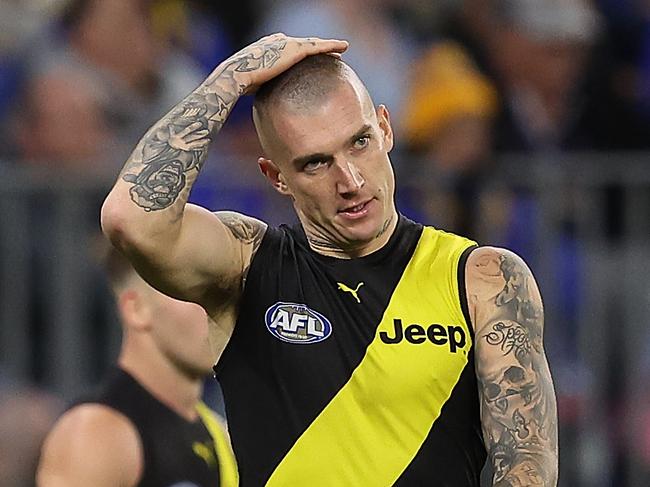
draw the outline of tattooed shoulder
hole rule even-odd
[[[467,267],[468,277],[472,277],[475,280],[484,283],[495,282],[506,277],[511,277],[514,273],[532,275],[530,270],[522,258],[510,250],[494,247],[479,247],[470,254],[467,261]]]
[[[522,258],[509,250],[492,247],[481,247],[471,252],[466,265],[466,283],[470,309],[482,303],[502,310],[511,312],[516,309],[519,313],[525,313],[530,319],[537,319],[541,314],[541,297],[531,271]],[[480,322],[474,322],[475,327],[480,326]],[[522,302],[523,297],[527,297],[526,302]]]
[[[256,219],[234,212],[221,211],[214,213],[219,219],[239,241],[247,245],[252,245],[253,253],[256,251],[260,244],[267,228],[266,224]]]

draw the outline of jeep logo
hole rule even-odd
[[[384,331],[379,331],[379,336],[382,342],[386,344],[395,344],[399,343],[404,339],[408,342],[414,344],[421,344],[428,340],[435,345],[443,345],[447,344],[451,353],[456,353],[457,349],[462,349],[466,344],[466,337],[465,332],[462,327],[455,325],[449,325],[445,326],[438,324],[432,324],[426,328],[418,324],[411,324],[404,329],[402,323],[402,319],[393,319],[394,329],[392,335]]]

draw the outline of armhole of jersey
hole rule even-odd
[[[282,230],[278,227],[273,227],[268,225],[259,246],[254,255],[252,255],[250,265],[244,281],[238,306],[241,306],[251,292],[247,282],[249,277],[257,273],[260,265],[259,262],[263,260],[263,255],[268,253],[268,247],[273,245],[273,241],[281,234]],[[233,332],[228,341],[219,358],[212,368],[214,378],[216,379],[225,362],[227,362],[230,348],[234,337],[237,332],[239,316],[237,316]]]
[[[460,306],[463,316],[464,317],[473,341],[474,339],[474,327],[470,316],[466,288],[466,266],[467,260],[472,251],[479,247],[476,245],[471,245],[462,252],[458,261],[457,271],[458,287],[458,293],[460,302]]]
[[[98,405],[110,409],[114,413],[120,416],[127,422],[136,434],[141,464],[137,477],[137,481],[136,485],[140,485],[147,475],[147,467],[152,461],[150,457],[151,453],[145,433],[138,422],[124,411],[120,409],[119,405],[109,401],[100,402],[98,399],[81,399],[72,403],[66,410],[64,414],[73,410],[74,408],[85,405]]]
[[[263,253],[268,242],[271,238],[271,234],[277,231],[275,227],[270,227],[272,226],[269,225],[268,224],[261,241],[257,249],[251,257],[250,263],[247,270],[242,283],[242,290],[241,298],[243,299],[244,294],[246,291],[246,284],[249,276],[254,270],[255,265],[258,255]]]
[[[138,477],[137,485],[140,485],[143,480],[147,478],[149,466],[152,464],[152,450],[150,444],[150,439],[147,434],[141,423],[134,418],[132,418],[122,411],[112,406],[108,406],[121,415],[122,415],[133,428],[136,434],[138,440],[140,451],[140,458],[142,462],[141,468]]]
[[[142,464],[138,476],[137,485],[141,484],[148,474],[148,468],[152,462],[151,453],[152,451],[149,445],[150,439],[144,435],[147,435],[136,421],[128,416],[124,412],[114,409],[120,414],[124,416],[128,422],[133,428],[136,434],[138,441],[140,452],[140,457]]]

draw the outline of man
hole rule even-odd
[[[37,477],[38,485],[43,487],[106,486],[237,486],[237,469],[227,438],[214,414],[200,400],[203,378],[211,371],[212,355],[208,341],[208,322],[205,311],[197,304],[178,301],[160,293],[146,284],[114,248],[108,251],[107,268],[123,326],[123,339],[117,367],[96,394],[79,402],[61,417],[45,441]]]
[[[202,304],[215,322],[213,335],[220,358],[216,371],[224,392],[229,425],[243,485],[377,486],[382,485],[478,485],[486,448],[494,470],[494,485],[555,485],[557,474],[556,408],[552,384],[542,346],[542,306],[535,280],[522,260],[504,249],[478,248],[471,241],[416,224],[398,215],[394,203],[394,180],[389,154],[394,141],[387,109],[381,105],[375,108],[361,81],[339,57],[348,45],[344,41],[289,37],[277,33],[252,44],[223,62],[205,81],[146,134],[127,163],[101,210],[103,230],[130,258],[140,273],[163,292]],[[186,203],[189,190],[199,172],[212,137],[219,131],[239,96],[257,91],[253,118],[266,155],[258,160],[262,172],[278,192],[291,198],[301,225],[270,229],[258,220],[232,212],[213,213]]]

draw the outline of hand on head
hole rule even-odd
[[[208,84],[225,71],[230,71],[243,88],[243,93],[249,94],[254,92],[264,83],[281,73],[308,56],[325,53],[339,57],[348,47],[348,42],[343,40],[323,39],[316,37],[291,37],[281,33],[277,33],[262,38],[239,51],[224,61],[208,79]]]

